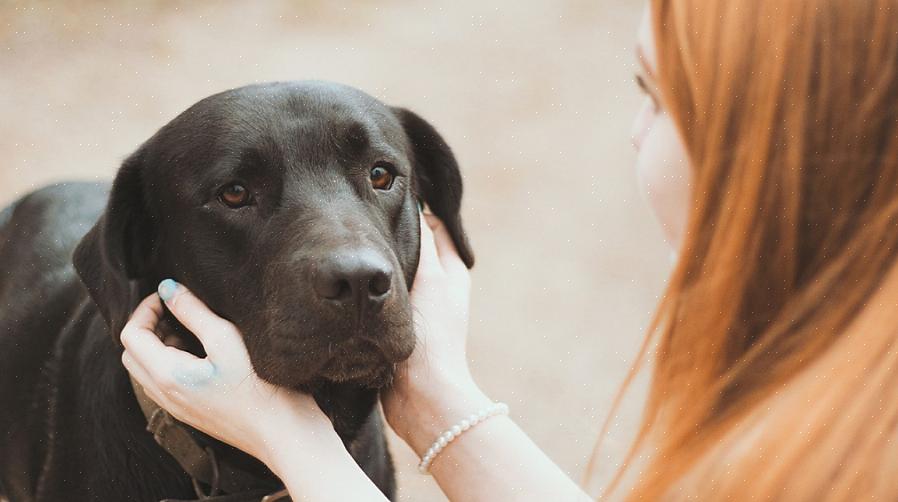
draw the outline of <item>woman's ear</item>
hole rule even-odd
[[[154,239],[152,220],[146,207],[142,179],[142,155],[138,152],[129,157],[123,164],[114,180],[105,212],[94,226],[82,239],[74,251],[73,263],[77,272],[110,328],[113,338],[117,341],[120,332],[140,298],[135,279],[142,276],[153,253]]]
[[[403,108],[392,108],[408,137],[413,156],[412,177],[412,190],[418,200],[424,202],[436,216],[442,220],[451,236],[461,258],[469,269],[474,265],[474,256],[463,228],[460,214],[463,186],[458,164],[450,148],[432,125],[413,112]]]

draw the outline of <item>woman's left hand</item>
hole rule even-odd
[[[240,332],[232,323],[218,316],[182,285],[167,280],[160,284],[159,293],[146,298],[137,308],[121,333],[121,340],[125,348],[122,358],[125,367],[143,388],[149,397],[179,420],[240,449],[263,461],[274,470],[278,453],[286,447],[284,431],[302,431],[302,438],[292,435],[291,440],[313,439],[305,436],[311,434],[317,442],[336,434],[331,423],[311,396],[281,388],[264,381],[254,372]],[[164,311],[160,297],[164,298],[169,309],[182,324],[195,334],[205,348],[207,358],[202,358],[163,344],[154,331]]]

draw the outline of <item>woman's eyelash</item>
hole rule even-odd
[[[650,94],[649,90],[644,80],[640,75],[636,75],[635,78],[636,83],[643,93],[648,94]]]

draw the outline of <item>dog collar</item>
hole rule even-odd
[[[286,489],[278,489],[269,482],[227,462],[219,460],[211,447],[200,445],[187,429],[185,424],[178,421],[146,395],[141,385],[128,375],[140,408],[147,420],[147,430],[152,433],[155,441],[178,462],[183,469],[190,475],[198,500],[213,502],[245,502],[256,501],[265,502],[286,501],[290,500]],[[188,502],[183,500],[165,499],[159,502]],[[202,484],[209,486],[208,491],[204,490]]]

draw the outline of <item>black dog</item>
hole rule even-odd
[[[394,496],[393,468],[375,406],[377,389],[389,383],[393,366],[409,356],[415,344],[408,295],[419,259],[419,203],[425,203],[445,222],[466,265],[474,263],[460,220],[461,178],[453,154],[434,128],[409,110],[392,108],[355,89],[327,82],[261,84],[224,92],[200,101],[161,129],[124,162],[111,188],[85,183],[58,185],[30,194],[0,213],[0,481],[10,501],[155,501],[168,498],[195,499],[199,488],[178,462],[154,441],[120,360],[119,332],[136,304],[169,277],[187,285],[216,312],[241,328],[256,373],[273,383],[313,394],[358,463],[387,496]],[[254,475],[262,487],[277,487],[277,480],[261,463],[188,427],[189,435],[218,458]],[[191,351],[202,356],[197,340],[167,313],[159,328],[163,335],[177,337]]]

